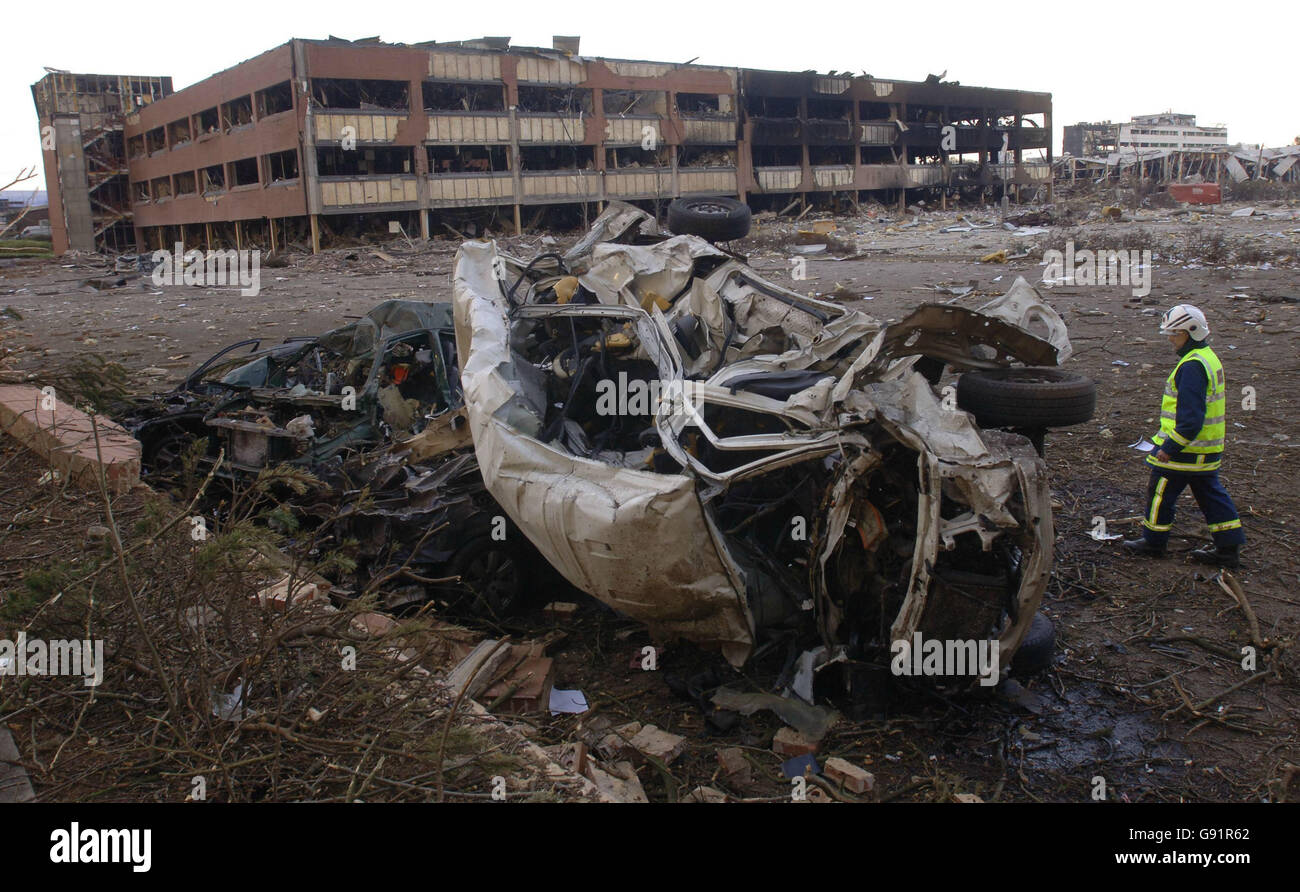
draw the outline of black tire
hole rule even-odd
[[[1013,673],[1021,676],[1034,674],[1050,667],[1054,658],[1056,640],[1054,624],[1042,612],[1034,614],[1030,628],[1020,646],[1013,655],[1011,668]]]
[[[752,221],[751,211],[746,204],[735,199],[734,198],[685,198],[673,200],[668,209],[667,222],[668,228],[672,233],[680,235],[694,235],[711,242],[720,242],[743,238],[750,232]]]
[[[522,598],[528,573],[523,557],[511,543],[483,537],[471,540],[452,559],[452,573],[461,577],[459,589],[463,594],[463,604],[474,615],[496,618],[508,615]]]
[[[148,475],[162,479],[178,478],[182,471],[184,454],[191,448],[195,440],[204,436],[174,425],[150,437],[149,442],[143,449],[142,463]]]
[[[959,378],[957,388],[957,403],[960,408],[972,413],[981,427],[996,428],[1054,428],[1083,423],[1092,419],[1096,405],[1096,386],[1094,381],[1082,375],[1051,367],[1013,367],[993,370],[969,372]]]

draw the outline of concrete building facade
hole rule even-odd
[[[1227,128],[1222,126],[1197,126],[1195,115],[1168,113],[1136,116],[1129,122],[1119,125],[1117,142],[1120,149],[1167,149],[1176,151],[1203,150],[1228,146]]]

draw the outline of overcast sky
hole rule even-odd
[[[1294,0],[1268,0],[1248,4],[1131,2],[1120,5],[1047,3],[843,3],[833,0],[805,4],[752,2],[519,2],[515,0],[452,4],[390,0],[377,4],[317,0],[307,5],[231,0],[210,4],[164,3],[122,10],[97,2],[66,0],[19,24],[10,10],[8,36],[0,61],[0,111],[5,125],[0,146],[0,185],[24,166],[40,165],[39,132],[30,88],[48,66],[80,73],[170,75],[177,90],[293,38],[378,36],[389,42],[449,41],[489,35],[510,36],[515,45],[549,46],[553,34],[580,35],[582,54],[601,56],[775,69],[867,72],[877,77],[913,80],[944,71],[962,84],[1052,92],[1057,153],[1063,124],[1172,110],[1197,115],[1200,123],[1226,124],[1230,142],[1288,144],[1300,134],[1300,104],[1296,101],[1299,6]]]

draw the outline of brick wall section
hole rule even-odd
[[[51,468],[63,474],[78,488],[95,491],[101,462],[109,489],[115,493],[124,492],[140,481],[141,444],[119,425],[102,416],[95,416],[93,428],[90,416],[61,400],[56,400],[53,410],[41,408],[43,397],[41,389],[26,385],[2,385],[0,389],[0,430],[12,436],[50,464]],[[98,429],[98,451],[94,430]]]

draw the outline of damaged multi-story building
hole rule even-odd
[[[316,249],[335,232],[397,224],[411,236],[445,231],[474,208],[495,211],[502,229],[534,225],[545,208],[600,208],[609,199],[646,203],[686,196],[736,196],[756,207],[783,209],[795,201],[903,201],[921,191],[943,202],[961,190],[1051,189],[1051,94],[974,87],[941,81],[909,82],[843,73],[787,72],[580,56],[578,38],[556,37],[551,48],[511,47],[508,37],[410,45],[365,41],[295,39],[173,94],[167,79],[161,95],[120,109],[134,244],[140,251],[170,246],[275,248],[291,241]],[[52,215],[70,219],[64,195],[84,190],[76,170],[53,166],[46,152]],[[55,251],[85,244],[70,225],[55,230]]]
[[[172,93],[172,79],[167,77],[78,74],[64,71],[52,71],[31,87],[38,114],[53,248],[60,255],[68,250],[117,252],[131,250],[136,243],[124,132],[128,115]]]

